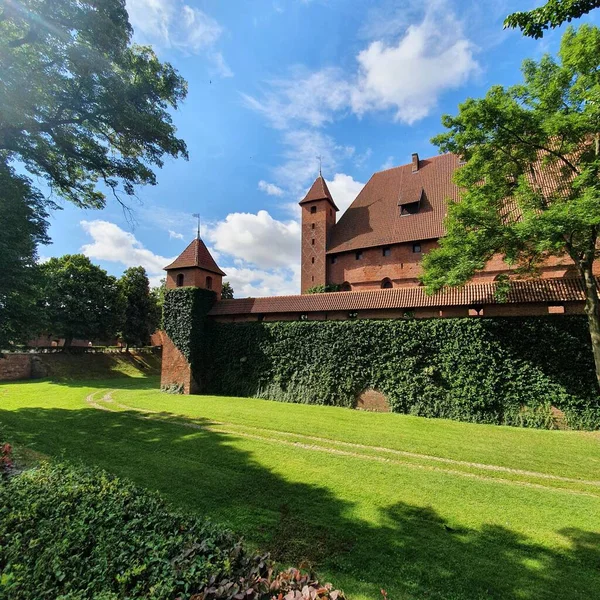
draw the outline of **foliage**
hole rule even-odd
[[[10,444],[3,441],[2,432],[0,429],[0,480],[9,473],[13,466],[12,457],[12,448]]]
[[[164,300],[166,292],[166,279],[162,278],[158,287],[151,288],[150,293],[159,318],[158,323],[158,329],[164,329],[163,320],[163,314]]]
[[[51,333],[64,337],[68,346],[73,338],[88,339],[109,339],[115,336],[122,321],[123,305],[116,278],[107,274],[102,268],[93,264],[85,255],[65,255],[59,258],[52,258],[41,267],[44,277],[44,308],[48,325],[51,329]]]
[[[187,156],[185,143],[176,137],[170,109],[176,108],[186,95],[187,84],[170,64],[160,62],[150,48],[131,45],[132,30],[123,0],[21,0],[17,2],[3,2],[0,14],[0,61],[3,67],[0,79],[0,153],[4,159],[21,162],[29,172],[44,179],[52,190],[81,207],[101,208],[105,203],[105,192],[97,187],[99,181],[120,200],[120,192],[132,197],[136,185],[157,183],[151,167],[162,167],[162,156]]]
[[[393,411],[431,417],[440,417],[466,421],[534,427],[553,427],[551,405],[563,410],[571,428],[600,428],[600,399],[595,388],[594,367],[589,348],[585,319],[578,317],[530,318],[488,319],[374,320],[224,324],[211,321],[206,332],[208,350],[201,361],[196,361],[196,379],[204,381],[204,392],[227,395],[252,396],[284,401],[353,407],[358,393],[367,388],[375,388],[387,396]]]
[[[537,39],[542,38],[545,30],[558,27],[565,22],[571,22],[572,19],[576,19],[596,8],[600,7],[600,0],[548,0],[545,4],[532,10],[525,12],[521,11],[511,14],[505,19],[504,28],[519,28],[525,36],[531,37]]]
[[[206,315],[216,301],[216,294],[212,291],[201,288],[189,287],[183,287],[167,290],[165,297],[163,316],[164,330],[173,343],[192,364],[201,358],[202,347],[204,339],[203,335]]]
[[[326,293],[331,292],[336,292],[340,291],[341,287],[339,284],[328,284],[326,285],[320,285],[314,286],[308,289],[307,289],[305,293],[310,294]]]
[[[52,206],[43,197],[32,188],[30,180],[18,174],[0,158],[0,274],[0,349],[5,349],[12,343],[21,343],[38,333],[39,321],[39,310],[37,306],[40,292],[40,273],[37,264],[37,245],[48,243],[47,230],[47,210]]]
[[[538,62],[529,59],[523,63],[523,83],[507,88],[494,85],[483,99],[469,99],[460,105],[458,116],[443,116],[443,124],[449,130],[431,140],[444,152],[454,152],[468,162],[455,172],[454,181],[462,189],[461,202],[450,204],[446,226],[447,234],[440,242],[440,247],[425,255],[423,281],[430,292],[446,286],[462,285],[495,254],[499,252],[517,273],[535,274],[547,258],[568,256],[575,264],[577,274],[585,279],[586,305],[598,380],[600,384],[600,304],[593,274],[600,222],[600,29],[583,25],[577,32],[570,27],[563,37],[558,62],[546,55]]]
[[[234,297],[234,291],[231,285],[228,281],[224,281],[222,285],[221,299],[233,299]]]
[[[230,533],[211,523],[169,511],[165,503],[156,495],[137,488],[132,484],[97,470],[47,464],[16,476],[0,484],[0,568],[3,575],[0,586],[10,600],[50,597],[87,598],[92,597],[170,599],[189,595],[208,586],[212,581],[230,577],[233,581],[242,581],[249,576],[256,561]]]
[[[140,266],[128,268],[119,280],[119,289],[123,297],[124,307],[123,321],[121,329],[121,335],[127,346],[132,345],[141,346],[148,345],[151,336],[158,327],[160,320],[160,312],[154,295],[150,293],[149,281],[144,268]]]

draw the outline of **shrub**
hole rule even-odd
[[[45,465],[1,481],[0,489],[0,597],[12,600],[39,598],[59,598],[66,600],[168,599],[209,598],[238,598],[266,600],[279,590],[296,590],[301,583],[317,589],[318,584],[305,575],[277,575],[268,557],[249,554],[239,540],[226,530],[207,521],[170,511],[158,496],[96,469],[76,468],[64,464]],[[341,598],[339,594],[313,597]]]
[[[274,400],[353,407],[358,394],[367,388],[375,388],[386,396],[394,412],[476,422],[550,428],[554,426],[551,407],[555,406],[564,412],[569,426],[576,428],[600,429],[600,403],[585,317],[536,317],[532,318],[363,320],[261,323],[208,323],[204,331],[204,356],[194,377],[203,382],[205,393],[260,397]]]
[[[12,449],[11,445],[5,442],[0,442],[0,478],[8,475],[13,466],[12,457]]]

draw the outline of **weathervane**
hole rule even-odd
[[[200,239],[201,237],[201,217],[199,213],[195,213],[191,216],[196,217],[198,222],[197,227],[197,239]]]
[[[322,157],[323,156],[319,155],[315,158],[317,158],[319,162],[319,176],[322,177]]]

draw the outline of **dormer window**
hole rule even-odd
[[[419,190],[414,190],[405,193],[401,193],[398,203],[401,216],[405,216],[417,214],[419,211],[424,192],[422,188]]]

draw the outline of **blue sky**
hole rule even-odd
[[[173,118],[188,147],[191,160],[168,160],[158,174],[158,186],[138,189],[139,204],[133,201],[134,223],[130,222],[113,201],[103,211],[83,211],[62,202],[64,209],[53,214],[51,224],[52,245],[39,249],[42,257],[82,252],[117,276],[127,267],[142,264],[156,284],[164,267],[194,236],[195,222],[191,215],[199,211],[203,219],[203,237],[221,267],[226,271],[238,297],[299,292],[300,231],[297,204],[318,173],[317,155],[322,156],[323,173],[340,208],[347,207],[373,172],[409,162],[412,151],[426,157],[438,153],[428,140],[441,130],[440,115],[457,112],[457,104],[469,96],[481,96],[494,84],[509,85],[518,81],[521,60],[557,50],[561,31],[550,32],[540,41],[525,39],[516,31],[502,31],[502,21],[508,12],[535,7],[535,2],[502,0],[126,0],[137,42],[151,44],[162,60],[171,62],[189,82],[189,96]],[[580,22],[598,22],[594,13]]]

